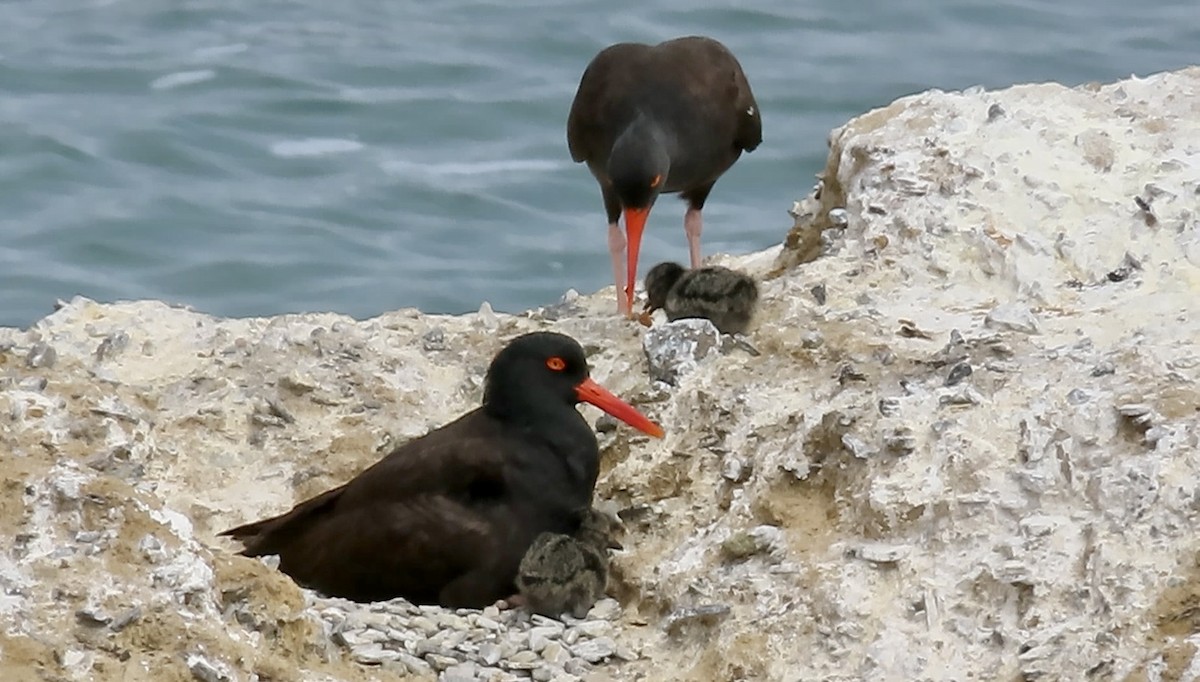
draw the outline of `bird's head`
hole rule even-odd
[[[662,437],[663,429],[591,379],[588,364],[582,347],[572,337],[552,332],[534,332],[517,337],[497,354],[490,365],[485,382],[483,405],[490,413],[502,418],[533,419],[563,406],[573,406],[579,402],[587,402],[635,428],[655,437]]]
[[[665,307],[669,293],[672,288],[686,272],[685,268],[678,263],[670,262],[662,262],[650,269],[645,277],[645,288],[647,299],[644,312],[649,313]]]
[[[651,209],[659,194],[667,189],[671,160],[665,136],[659,128],[643,116],[639,116],[616,138],[609,156],[607,171],[609,182],[621,205],[626,232],[628,248],[627,254],[626,309],[631,309],[642,234]]]

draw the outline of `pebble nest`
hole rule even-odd
[[[540,682],[580,680],[585,674],[605,664],[638,659],[640,653],[629,644],[620,641],[615,622],[622,611],[616,599],[600,599],[584,619],[552,619],[517,609],[449,609],[438,606],[415,605],[403,599],[361,604],[342,599],[325,597],[305,590],[309,610],[319,616],[329,638],[358,663],[426,677],[436,676],[444,682],[536,680]]]

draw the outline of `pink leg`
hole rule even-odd
[[[608,225],[608,245],[611,257],[618,305],[618,313],[626,315],[630,312],[627,308],[625,294],[625,267],[626,237],[617,224],[613,223]]]
[[[702,223],[701,210],[688,207],[686,211],[684,225],[689,247],[691,263],[691,268],[698,268],[701,264],[700,239],[702,231]]]

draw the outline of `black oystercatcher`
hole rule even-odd
[[[326,594],[364,602],[403,597],[420,604],[436,603],[453,607],[482,607],[514,594],[518,566],[529,545],[541,532],[574,533],[581,520],[578,510],[590,506],[598,471],[598,445],[592,430],[574,405],[584,400],[652,436],[662,436],[662,429],[592,380],[582,347],[568,336],[543,332],[519,336],[496,355],[487,373],[483,405],[451,423],[403,445],[347,483],[304,502],[284,514],[222,532],[243,542],[245,556],[280,555],[280,569],[299,583]]]
[[[687,318],[708,318],[721,333],[736,334],[744,332],[752,319],[758,298],[757,285],[749,275],[719,266],[710,266],[688,270],[674,262],[664,262],[653,267],[646,275],[645,286],[647,297],[645,312],[650,313],[659,308],[665,309],[669,321]]]
[[[622,548],[613,535],[620,529],[620,521],[593,508],[584,512],[579,528],[573,535],[554,533],[542,533],[533,542],[520,564],[516,582],[526,608],[531,612],[555,618],[567,612],[577,618],[584,618],[595,602],[604,596],[607,583],[609,561],[606,550]]]
[[[570,152],[575,162],[585,162],[600,184],[609,224],[608,240],[620,313],[631,314],[641,236],[651,208],[659,194],[678,192],[689,203],[684,222],[693,267],[700,267],[701,210],[716,180],[746,151],[753,151],[762,140],[761,116],[745,75],[735,56],[720,43],[707,37],[684,37],[654,45],[620,43],[600,51],[584,72],[568,118],[567,133]],[[627,241],[616,225],[623,212],[628,241],[628,254],[623,275],[621,260]]]

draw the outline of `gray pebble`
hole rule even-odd
[[[430,619],[424,616],[416,616],[408,620],[408,625],[419,630],[427,636],[431,635],[439,630],[438,626]]]
[[[529,641],[529,646],[530,650],[536,653],[541,653],[546,648],[550,641],[547,637],[539,633],[537,634],[531,633]]]
[[[409,672],[415,675],[426,676],[432,675],[433,671],[430,665],[421,659],[406,652],[396,652],[397,656],[397,660],[407,668]]]
[[[445,670],[460,663],[458,659],[449,656],[433,653],[431,653],[425,656],[425,660],[436,670],[440,671]]]
[[[570,656],[565,647],[559,642],[553,641],[548,643],[540,652],[541,658],[549,663],[562,665]]]
[[[355,661],[365,664],[379,664],[385,661],[391,661],[398,660],[399,656],[399,652],[385,649],[381,643],[373,642],[362,646],[356,647],[351,651],[351,656]]]
[[[972,374],[972,368],[970,363],[962,362],[955,365],[949,372],[944,383],[945,386],[953,386],[959,383],[964,379]]]
[[[230,679],[225,673],[212,663],[203,657],[194,654],[187,657],[187,664],[194,678],[202,682],[224,682]]]
[[[539,656],[530,650],[524,650],[515,653],[507,659],[508,667],[516,669],[531,669],[540,664]]]
[[[612,627],[609,622],[602,620],[589,620],[580,623],[573,628],[577,630],[582,634],[591,637],[598,637],[606,635],[611,631]]]
[[[615,641],[608,637],[600,637],[600,638],[582,641],[573,646],[571,650],[574,656],[581,658],[591,663],[597,663],[602,661],[613,655],[615,651]]]
[[[531,618],[532,623],[540,628],[546,628],[553,631],[555,634],[559,634],[564,630],[565,626],[561,621],[543,616],[539,614],[534,614]]]
[[[575,657],[568,660],[563,666],[565,672],[572,675],[581,676],[588,671],[588,666],[585,660],[581,658]]]
[[[57,358],[57,354],[54,348],[45,343],[39,341],[32,346],[26,357],[26,366],[30,368],[51,368],[55,365]]]
[[[486,643],[479,646],[478,656],[487,666],[495,665],[501,658],[502,653],[500,647],[493,643]]]
[[[538,682],[551,682],[553,675],[551,668],[543,665],[532,670],[532,679]]]
[[[450,666],[439,676],[439,682],[474,682],[477,678],[477,668],[475,664],[468,662]]]

